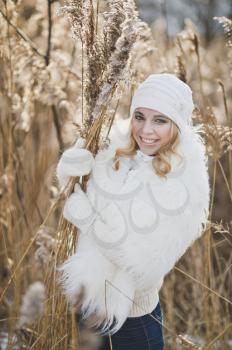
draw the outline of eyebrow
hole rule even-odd
[[[159,117],[166,119],[167,119],[167,117],[160,114],[156,115],[153,115],[153,117],[158,117],[161,118]],[[141,114],[139,115],[144,116],[144,114],[143,113],[139,111],[135,111],[135,114]]]

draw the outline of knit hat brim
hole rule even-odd
[[[192,91],[189,86],[172,74],[164,73],[162,74],[152,74],[143,82],[135,92],[134,97],[133,95],[130,111],[130,119],[136,109],[140,107],[152,109],[158,111],[168,117],[177,125],[181,132],[185,130],[186,127],[192,125],[192,113],[194,106],[192,98]]]

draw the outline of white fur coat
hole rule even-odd
[[[142,293],[154,286],[161,287],[164,276],[171,270],[179,259],[197,238],[201,235],[203,227],[207,221],[209,205],[209,183],[207,163],[204,144],[195,127],[188,128],[181,136],[181,142],[176,149],[183,159],[181,163],[178,157],[172,156],[170,160],[172,169],[165,180],[154,173],[151,161],[145,161],[137,156],[133,159],[125,157],[120,157],[120,167],[117,172],[112,169],[112,158],[116,148],[125,146],[128,142],[129,124],[125,121],[114,125],[111,134],[111,143],[109,148],[99,152],[95,158],[93,169],[87,186],[87,197],[96,214],[80,235],[77,246],[76,253],[67,260],[60,268],[62,272],[62,283],[66,294],[69,300],[74,303],[81,286],[85,286],[85,294],[81,308],[84,318],[94,314],[103,322],[96,323],[103,331],[107,331],[113,334],[120,328],[128,316],[131,309],[135,293]],[[82,204],[73,202],[71,204],[74,216]],[[82,215],[83,222],[91,216],[87,212]]]

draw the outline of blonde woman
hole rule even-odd
[[[202,233],[208,217],[210,191],[205,147],[196,127],[192,125],[191,115],[194,106],[190,87],[172,74],[151,74],[137,89],[131,102],[130,119],[114,123],[110,136],[111,142],[109,148],[99,151],[95,158],[89,151],[83,148],[83,139],[79,139],[75,145],[63,153],[57,167],[57,175],[61,188],[65,186],[70,177],[90,174],[86,194],[77,183],[73,192],[65,202],[63,216],[79,228],[80,232],[75,254],[70,257],[60,266],[62,287],[70,303],[74,305],[83,286],[84,294],[81,302],[80,309],[83,319],[95,320],[94,326],[96,331],[102,335],[103,343],[100,350],[112,349],[117,350],[164,350],[163,327],[163,314],[158,295],[165,276],[185,252]]]

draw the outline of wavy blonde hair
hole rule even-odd
[[[176,124],[171,120],[171,135],[168,143],[162,146],[157,152],[155,156],[152,160],[152,165],[156,174],[161,177],[165,177],[171,170],[171,166],[169,160],[170,156],[174,154],[178,156],[182,159],[182,157],[176,152],[176,148],[180,141],[179,130]],[[139,147],[135,139],[133,138],[132,129],[130,133],[129,144],[124,148],[120,148],[116,149],[115,154],[113,158],[114,163],[113,164],[113,169],[116,171],[120,168],[120,161],[119,157],[124,156],[132,158],[136,153],[136,152]]]

